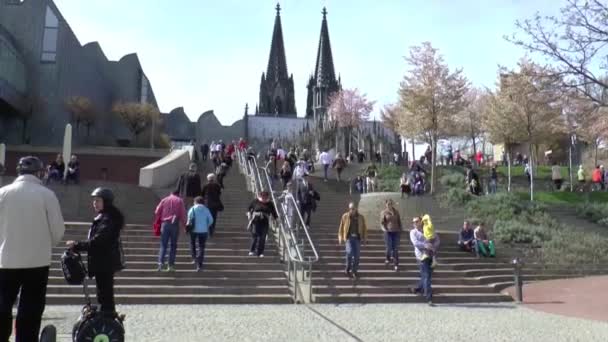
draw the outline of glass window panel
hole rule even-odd
[[[49,6],[47,6],[46,13],[45,27],[58,27],[59,22],[57,17],[53,11]]]
[[[43,41],[43,51],[46,52],[56,52],[57,48],[58,29],[54,28],[45,28],[44,32]]]
[[[41,60],[45,62],[55,62],[56,60],[56,53],[52,52],[43,52],[42,55]]]

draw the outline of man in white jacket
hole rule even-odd
[[[60,206],[57,198],[53,192],[42,185],[40,180],[43,170],[43,163],[37,157],[22,157],[17,167],[19,177],[11,184],[0,188],[0,341],[8,341],[12,331],[12,308],[20,292],[20,297],[16,323],[16,341],[37,341],[44,309],[52,249],[62,239],[65,228]]]

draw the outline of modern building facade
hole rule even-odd
[[[108,61],[99,44],[94,42],[82,46],[52,0],[0,0],[0,142],[11,144],[24,144],[57,146],[62,143],[65,125],[73,120],[65,102],[72,97],[83,97],[89,99],[95,110],[95,120],[89,130],[86,140],[89,144],[115,145],[118,140],[128,140],[132,137],[122,122],[110,111],[114,103],[121,102],[145,102],[157,105],[151,85],[143,70],[136,54],[129,54],[116,61]],[[86,128],[76,130],[74,137],[76,143],[85,141]]]
[[[281,9],[279,4],[276,5],[276,14],[269,58],[266,74],[262,73],[260,88],[259,104],[256,108],[256,115],[266,116],[287,117],[297,117],[297,112],[295,102],[295,97],[293,75],[288,76],[288,72],[282,30],[280,12]]]

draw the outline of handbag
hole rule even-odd
[[[193,215],[189,223],[189,224],[186,225],[185,229],[187,233],[192,233],[194,229],[195,225],[195,214],[193,211]]]
[[[159,215],[155,215],[154,221],[153,224],[153,232],[154,236],[159,237],[161,234],[161,227],[162,223],[161,216]]]

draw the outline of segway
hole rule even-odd
[[[82,262],[80,254],[71,250],[66,250],[62,257],[62,268],[67,282],[72,285],[83,284],[83,291],[85,298],[85,304],[82,309],[80,317],[73,327],[72,334],[73,341],[78,342],[88,341],[99,342],[124,342],[124,337],[125,333],[123,324],[124,316],[120,316],[115,313],[109,314],[99,311],[97,305],[92,305],[88,291],[86,275],[86,270]]]

